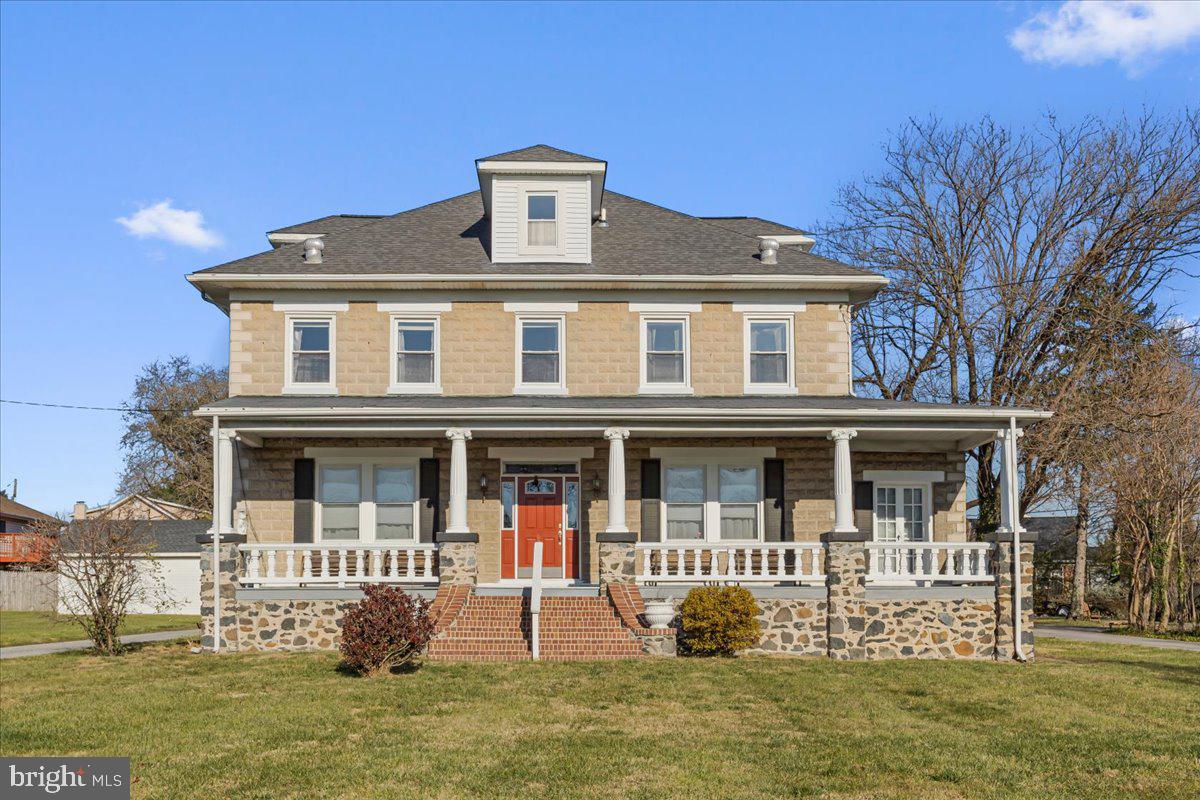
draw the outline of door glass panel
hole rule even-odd
[[[525,482],[524,489],[525,494],[530,495],[551,495],[555,494],[556,488],[556,482],[550,479],[532,479]]]
[[[922,488],[904,488],[903,493],[904,506],[903,510],[905,539],[909,541],[925,541],[925,516],[923,492]]]
[[[506,530],[512,530],[514,527],[513,520],[515,497],[515,483],[509,479],[502,482],[502,527]]]
[[[566,486],[566,505],[567,527],[570,530],[579,530],[579,484],[574,481],[569,481]]]
[[[897,524],[896,489],[889,487],[876,487],[876,505],[875,510],[877,539],[883,541],[897,541]]]

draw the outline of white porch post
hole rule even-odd
[[[449,518],[446,533],[469,533],[467,521],[467,456],[466,441],[472,438],[472,431],[464,428],[453,428],[446,431],[446,435],[451,442],[450,493]]]
[[[850,440],[856,436],[857,432],[851,429],[833,429],[827,437],[834,441],[834,458],[835,532],[856,532],[853,510],[853,488],[850,453]]]
[[[1001,443],[1001,518],[1000,533],[1010,533],[1012,537],[1012,595],[1014,656],[1020,661],[1026,661],[1022,640],[1023,636],[1021,537],[1025,530],[1021,523],[1020,490],[1017,469],[1018,462],[1017,441],[1024,433],[1017,428],[1016,417],[1011,417],[1008,428],[998,432],[997,438]],[[997,538],[997,547],[1003,546]]]
[[[608,524],[605,532],[628,532],[626,521],[626,482],[624,448],[624,442],[629,436],[629,430],[616,427],[610,427],[604,431],[604,436],[609,442],[608,477]]]
[[[233,439],[236,434],[231,431],[223,430],[218,432],[217,441],[217,464],[218,478],[216,490],[217,494],[217,513],[216,524],[221,534],[233,533]]]

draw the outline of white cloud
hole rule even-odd
[[[220,235],[204,226],[203,214],[198,211],[190,211],[174,208],[171,199],[166,199],[148,207],[143,207],[129,217],[120,217],[116,219],[129,233],[141,239],[150,238],[160,239],[177,244],[198,249],[206,249],[222,244],[223,240]]]
[[[1038,12],[1010,34],[1009,42],[1026,60],[1057,65],[1092,65],[1108,60],[1117,60],[1132,75],[1152,65],[1156,57],[1170,50],[1183,47],[1200,36],[1200,0],[1110,0],[1106,2],[1085,2],[1070,0],[1053,9]]]

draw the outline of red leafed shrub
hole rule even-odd
[[[414,666],[434,631],[434,624],[428,613],[429,602],[421,598],[414,598],[399,588],[379,585],[369,585],[364,590],[364,598],[347,609],[344,615],[340,648],[344,667],[359,674],[370,676],[385,674],[402,665]]]

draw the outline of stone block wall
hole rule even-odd
[[[861,640],[865,659],[904,658],[965,658],[992,659],[996,656],[995,643],[996,604],[965,599],[949,600],[904,599],[906,600],[865,603],[864,614],[865,625]]]
[[[762,633],[758,645],[744,652],[750,653],[821,656],[826,655],[829,647],[828,624],[828,605],[825,601],[789,598],[764,598],[756,600],[761,611],[758,617]]]
[[[493,301],[453,300],[451,309],[441,314],[441,386],[448,396],[511,395],[515,384],[516,313],[505,311],[502,298]],[[578,311],[566,313],[566,377],[569,390],[575,396],[636,395],[639,383],[640,314],[629,311],[629,299],[579,302]],[[285,368],[286,314],[267,301],[232,301],[229,314],[230,395],[281,395]],[[794,315],[795,365],[799,393],[807,395],[838,396],[850,394],[849,313],[845,302],[831,297],[830,302],[812,301]],[[347,310],[335,313],[336,384],[341,395],[385,395],[390,381],[390,313],[378,310],[377,301],[365,295],[349,301]],[[734,310],[727,292],[716,302],[702,302],[701,311],[691,314],[691,379],[697,395],[742,395],[744,386],[743,313]],[[377,299],[395,300],[394,294]]]

